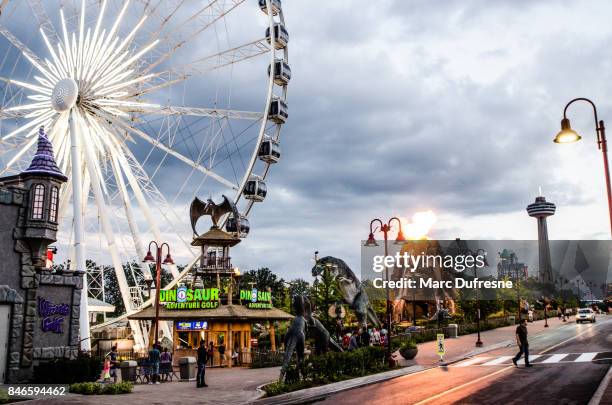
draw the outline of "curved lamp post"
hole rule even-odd
[[[370,224],[370,232],[367,240],[363,246],[379,246],[373,234],[378,230],[373,228],[374,224],[378,222],[380,225],[380,231],[383,232],[384,238],[384,253],[385,257],[388,256],[388,232],[392,230],[392,222],[397,220],[398,226],[398,234],[395,243],[400,244],[406,240],[403,234],[400,219],[396,217],[391,217],[386,224],[380,219],[377,218],[372,220]],[[388,333],[386,352],[387,359],[390,367],[392,366],[391,349],[391,316],[390,293],[388,283],[386,285],[386,313]],[[385,277],[388,282],[389,280],[389,274],[388,267],[385,265]]]
[[[599,120],[595,104],[590,100],[586,98],[576,98],[567,103],[564,109],[563,118],[561,122],[561,131],[554,137],[554,142],[561,144],[577,142],[582,138],[576,131],[571,128],[570,122],[566,115],[568,107],[573,103],[577,101],[584,101],[590,104],[593,108],[598,147],[602,152],[607,193],[609,214],[610,219],[611,235],[612,233],[612,193],[610,179],[609,167],[607,153],[607,143],[605,135],[605,128],[603,120]]]
[[[159,321],[159,294],[161,283],[161,278],[162,264],[175,264],[170,254],[170,246],[165,242],[160,245],[155,241],[150,241],[147,253],[143,261],[145,263],[156,263],[156,279],[155,284],[156,288],[154,306],[155,304],[155,319],[154,340],[154,344],[158,343]],[[165,245],[167,249],[167,253],[165,258],[162,263],[162,250]],[[156,250],[156,255],[154,256],[151,249],[152,244]]]

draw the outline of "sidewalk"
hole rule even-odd
[[[445,344],[446,355],[444,357],[444,364],[454,362],[488,351],[503,347],[509,345],[515,345],[515,335],[516,325],[508,326],[481,332],[481,340],[484,346],[478,349],[475,345],[477,338],[477,334],[464,335],[453,339],[445,338]],[[422,343],[418,345],[418,353],[415,359],[410,361],[403,360],[399,355],[401,366],[419,365],[424,366],[440,365],[440,359],[436,352],[437,341],[431,341]],[[573,318],[565,323],[555,318],[548,318],[548,328],[544,328],[545,320],[539,320],[534,322],[528,323],[528,331],[530,339],[536,335],[546,330],[553,330],[575,320]]]
[[[38,400],[24,401],[19,404],[78,404],[113,405],[120,404],[129,405],[145,404],[150,405],[161,404],[165,405],[174,404],[241,404],[251,402],[261,395],[257,388],[261,385],[266,384],[278,378],[280,371],[279,367],[253,369],[245,368],[220,368],[206,369],[206,381],[209,386],[204,388],[196,388],[196,382],[165,382],[158,385],[136,384],[132,393],[124,395],[94,395],[88,396],[84,395],[70,394],[60,399]]]

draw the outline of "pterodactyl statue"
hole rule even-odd
[[[212,199],[208,198],[206,203],[195,197],[190,206],[190,216],[192,228],[195,235],[199,235],[196,230],[196,225],[200,217],[207,215],[211,217],[213,227],[217,227],[220,220],[223,216],[229,213],[233,215],[236,220],[237,229],[240,229],[240,216],[236,207],[235,204],[224,195],[223,196],[223,203],[216,205]]]

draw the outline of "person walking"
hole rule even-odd
[[[361,347],[366,347],[370,346],[370,344],[371,336],[366,327],[364,327],[360,337],[361,337]]]
[[[352,351],[358,349],[359,347],[359,341],[358,339],[359,335],[359,331],[357,330],[355,330],[351,336],[350,338],[348,347],[348,351]]]
[[[512,360],[514,365],[518,367],[517,362],[520,358],[523,354],[525,358],[525,367],[533,367],[529,362],[529,346],[527,338],[527,323],[526,319],[521,319],[517,327],[515,336],[517,344],[519,347],[519,351],[516,356]]]
[[[220,355],[220,366],[223,367],[227,364],[224,363],[226,363],[225,346],[223,342],[218,346],[218,350]]]
[[[159,345],[157,341],[149,352],[149,362],[151,366],[152,383],[156,384],[160,384],[159,379],[160,381],[159,375],[160,357],[161,353],[159,349]]]
[[[214,350],[214,343],[211,341],[210,340],[207,352],[209,361],[209,365],[212,367],[213,366]]]
[[[205,341],[201,339],[199,347],[197,351],[197,377],[196,379],[198,388],[205,387],[209,386],[205,383],[205,373],[206,363],[208,360],[208,351],[205,345]]]
[[[117,347],[116,345],[115,345],[111,347],[111,351],[107,354],[107,357],[110,357],[110,375],[113,379],[113,383],[117,383],[117,371],[119,364],[118,358]]]
[[[160,368],[161,368],[160,372],[164,377],[164,381],[167,381],[170,376],[171,376],[172,372],[172,355],[168,350],[167,348],[163,348],[163,350],[160,357]]]
[[[110,377],[111,377],[110,373],[111,367],[111,361],[110,356],[106,355],[103,365],[103,369],[102,376],[103,382],[106,383],[110,382]]]
[[[379,330],[376,328],[374,328],[373,335],[374,340],[374,344],[378,346],[379,345],[380,345],[381,340],[381,336]]]

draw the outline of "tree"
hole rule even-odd
[[[289,282],[290,287],[289,288],[289,296],[292,297],[298,295],[310,296],[310,291],[311,290],[310,283],[302,279],[299,278]]]
[[[272,294],[273,304],[281,307],[285,301],[286,295],[285,283],[283,279],[278,277],[268,268],[258,268],[260,269],[246,271],[243,275],[240,281],[241,289],[251,288],[251,285],[258,290],[263,291],[271,290]]]
[[[342,301],[342,296],[336,279],[328,268],[325,267],[318,278],[316,278],[311,289],[311,301],[314,305],[315,310],[318,312],[318,318],[328,331],[333,331],[336,327],[336,321],[329,316],[328,311],[329,307],[337,301]]]

